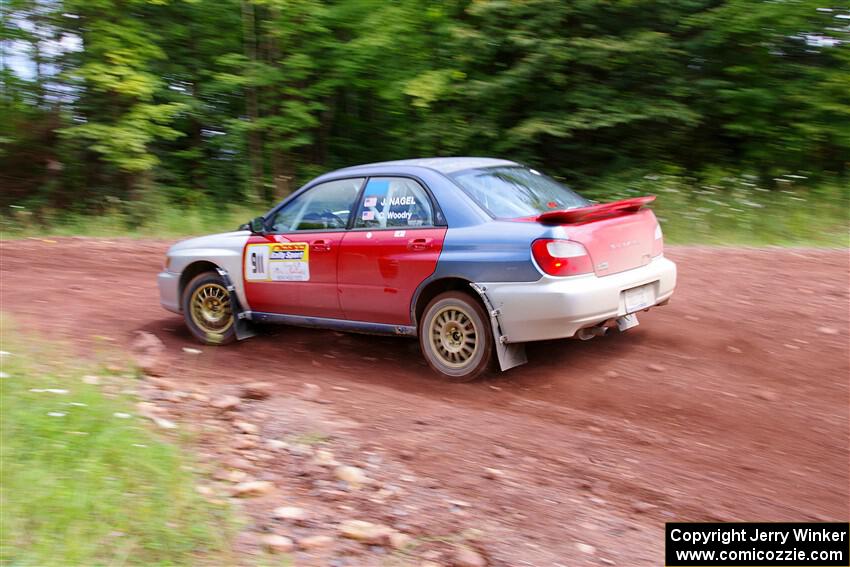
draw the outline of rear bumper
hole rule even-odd
[[[493,306],[500,311],[499,321],[507,342],[512,343],[572,337],[578,330],[627,314],[623,291],[649,283],[654,292],[654,305],[664,302],[672,295],[676,282],[676,264],[660,255],[645,266],[604,277],[598,277],[592,274],[564,278],[545,276],[535,282],[481,283]]]
[[[181,314],[179,292],[179,287],[180,275],[164,271],[158,274],[157,282],[160,295],[160,303],[165,309],[176,313]]]

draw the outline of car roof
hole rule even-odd
[[[433,157],[431,158],[420,158],[378,162],[347,167],[339,171],[372,167],[403,166],[411,166],[422,167],[434,170],[444,174],[449,174],[463,170],[499,166],[513,166],[520,165],[515,162],[502,159],[482,157]]]

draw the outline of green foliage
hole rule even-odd
[[[180,103],[159,104],[154,100],[163,87],[161,79],[154,72],[154,64],[167,57],[150,22],[141,16],[146,3],[103,0],[93,3],[83,0],[69,0],[66,6],[81,24],[66,27],[81,38],[85,49],[76,55],[65,73],[68,81],[80,89],[78,108],[87,115],[83,124],[72,124],[58,131],[72,143],[81,144],[101,157],[105,163],[114,166],[120,173],[141,174],[152,170],[159,161],[155,153],[150,151],[152,143],[158,139],[172,140],[184,134],[168,126],[183,107]],[[129,189],[134,189],[135,177],[128,182]]]
[[[0,382],[0,397],[3,409],[0,413],[2,501],[0,508],[0,563],[12,565],[143,565],[230,564],[226,539],[230,521],[227,510],[207,503],[195,492],[193,475],[186,470],[187,462],[175,446],[158,439],[135,413],[125,397],[100,391],[105,387],[86,384],[80,380],[87,370],[62,355],[53,344],[10,339],[10,328],[3,328],[3,348],[12,352],[1,359],[4,376]],[[114,377],[105,379],[116,391],[127,378]]]
[[[109,123],[93,122],[67,128],[58,132],[72,142],[85,144],[87,148],[100,154],[105,162],[114,165],[124,173],[141,173],[151,170],[158,162],[157,156],[149,151],[149,146],[154,139],[172,140],[180,136],[180,132],[171,128],[166,125],[181,108],[177,103],[159,105],[137,104],[121,116]]]
[[[829,7],[813,0],[763,1],[555,0],[453,0],[425,4],[412,0],[220,0],[10,0],[0,31],[34,62],[34,77],[10,67],[0,68],[0,181],[5,185],[0,204],[59,209],[71,213],[106,213],[113,202],[144,201],[146,193],[165,195],[174,206],[199,209],[207,202],[255,207],[282,197],[314,174],[353,163],[428,155],[495,155],[522,160],[584,187],[636,171],[673,170],[708,179],[715,170],[755,175],[760,186],[778,194],[784,175],[803,175],[816,185],[846,185],[850,158],[850,29],[846,26],[847,8]]]

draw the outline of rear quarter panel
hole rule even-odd
[[[444,241],[442,253],[436,270],[432,278],[447,277],[461,277],[473,282],[492,281],[538,281],[541,276],[532,259],[531,244],[535,239],[540,238],[547,232],[544,227],[535,224],[500,221],[492,221],[477,225],[459,228],[449,228]]]
[[[550,231],[538,224],[508,222],[504,221],[490,221],[464,227],[448,229],[441,254],[434,273],[420,284],[413,297],[410,308],[412,321],[415,321],[416,306],[422,293],[430,284],[443,279],[460,279],[471,283],[490,282],[534,282],[540,280],[542,276],[534,264],[531,254],[531,243],[536,239],[546,236]]]

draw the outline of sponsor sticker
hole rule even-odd
[[[270,244],[249,244],[246,248],[244,259],[244,271],[246,281],[269,281],[269,250]]]
[[[309,266],[309,248],[308,243],[297,243],[253,244],[248,245],[245,256],[245,273],[246,281],[258,282],[281,281],[309,281],[310,277]]]

